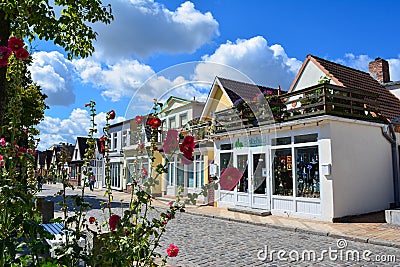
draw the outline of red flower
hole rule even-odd
[[[23,48],[24,44],[23,40],[22,40],[19,38],[15,36],[14,36],[10,38],[9,38],[8,42],[8,46],[11,50],[15,52],[19,50],[21,48]]]
[[[116,115],[114,110],[112,110],[107,113],[107,114],[110,120],[111,120],[115,119]]]
[[[96,221],[95,217],[91,216],[89,219],[89,223],[92,224]]]
[[[11,54],[12,54],[12,50],[9,48],[4,46],[0,46],[0,67],[7,66],[8,62],[8,59]]]
[[[135,117],[135,121],[137,124],[141,124],[143,121],[143,116],[139,116],[139,115]]]
[[[238,169],[234,167],[229,167],[231,168],[224,169],[221,174],[220,179],[220,185],[222,190],[232,190],[238,183],[243,175],[243,173],[238,170]]]
[[[0,138],[0,144],[3,148],[5,146],[6,142],[4,138]]]
[[[148,118],[146,124],[151,126],[154,129],[156,129],[161,126],[162,123],[160,119],[156,117],[150,117],[152,118]]]
[[[169,257],[176,257],[178,255],[179,249],[178,247],[172,244],[170,244],[170,245],[167,249],[167,253]]]
[[[183,154],[186,159],[191,160],[193,159],[193,154],[195,145],[194,141],[194,137],[188,135],[187,137],[186,135],[183,141],[181,145],[180,143],[180,150]]]
[[[87,103],[83,106],[87,107],[90,106],[90,103]]]
[[[24,60],[28,58],[29,57],[29,53],[26,49],[22,48],[18,49],[18,50],[13,53],[15,53],[15,57],[18,59]]]
[[[148,176],[148,172],[146,168],[144,167],[143,166],[142,171],[143,176]]]
[[[163,152],[167,154],[175,151],[176,150],[177,150],[179,143],[179,134],[177,130],[173,130],[169,129],[167,133],[166,139],[164,140],[163,145]]]
[[[116,230],[118,223],[122,222],[121,221],[121,217],[118,215],[114,214],[110,216],[109,221],[109,225],[111,230]]]
[[[0,157],[0,167],[4,166],[5,162],[4,163],[4,158],[1,154]]]
[[[100,153],[104,153],[105,151],[105,139],[104,135],[99,139],[100,147]]]

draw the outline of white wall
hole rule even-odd
[[[336,218],[382,210],[388,208],[393,199],[392,169],[390,144],[384,137],[379,126],[374,126],[357,123],[335,122],[331,122],[332,150],[332,173],[331,177],[333,185],[334,215]]]
[[[294,87],[293,90],[294,91],[306,88],[317,84],[321,77],[325,76],[325,73],[321,70],[310,60],[311,61],[308,61],[302,73]],[[331,80],[330,83],[332,84],[336,84]]]

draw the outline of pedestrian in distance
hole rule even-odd
[[[93,173],[90,177],[89,182],[89,187],[92,192],[94,190],[95,180],[95,176]]]

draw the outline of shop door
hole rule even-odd
[[[268,186],[267,174],[266,165],[267,167],[266,157],[265,153],[256,153],[252,154],[251,171],[252,174],[250,178],[250,186],[249,190],[250,194],[249,193],[251,207],[256,208],[264,209],[266,210],[270,210],[270,202]]]

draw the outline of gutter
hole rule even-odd
[[[393,182],[394,203],[391,204],[392,207],[398,207],[400,206],[399,185],[399,168],[398,164],[397,147],[397,142],[394,128],[394,124],[399,121],[400,121],[400,117],[396,118],[392,119],[389,124],[382,127],[382,133],[386,139],[390,142],[391,146],[392,158]]]

